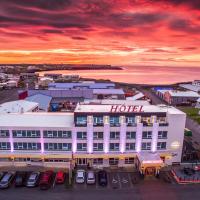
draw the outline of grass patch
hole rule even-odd
[[[200,124],[200,117],[199,113],[200,109],[199,108],[189,107],[179,107],[179,109],[186,113],[188,117],[189,117],[194,120]]]

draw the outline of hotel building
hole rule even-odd
[[[153,106],[155,105],[122,105],[84,104],[78,104],[74,113],[38,113],[40,112],[0,114],[0,166],[7,166],[12,165],[16,166],[29,165],[35,165],[72,168],[78,165],[85,165],[96,168],[113,166],[118,167],[136,167],[142,174],[154,173],[158,173],[161,167],[181,162],[181,158],[183,141],[186,115],[182,112],[175,108],[163,105]]]

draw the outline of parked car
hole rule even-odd
[[[27,175],[26,172],[17,172],[15,178],[15,187],[21,187],[25,185],[26,179],[27,176],[25,175]]]
[[[85,170],[77,170],[76,177],[76,183],[84,183],[85,181]]]
[[[0,182],[0,188],[3,189],[9,188],[13,180],[14,176],[15,173],[13,172],[7,172],[2,178]]]
[[[27,180],[26,185],[28,187],[36,187],[38,185],[40,174],[40,172],[32,172],[29,176]]]
[[[52,181],[53,175],[53,171],[47,171],[42,174],[40,179],[39,186],[41,190],[46,190],[50,188]]]
[[[65,173],[62,171],[58,171],[56,175],[56,183],[59,184],[60,184],[64,183],[65,179]]]
[[[96,180],[95,178],[95,174],[94,171],[88,171],[87,174],[87,184],[95,184]]]
[[[5,173],[6,172],[0,172],[0,181],[2,179]]]
[[[98,182],[100,186],[107,186],[107,172],[103,170],[102,170],[98,172]]]

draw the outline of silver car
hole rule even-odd
[[[14,177],[14,173],[13,172],[10,172],[6,173],[3,177],[0,182],[0,187],[1,189],[5,189],[9,187],[11,184]]]
[[[84,183],[85,181],[85,170],[77,170],[76,177],[76,183]]]
[[[95,184],[96,179],[95,181],[95,175],[94,171],[88,171],[87,174],[87,184]]]
[[[27,183],[26,181],[26,186],[29,187],[36,187],[38,184],[40,173],[41,172],[32,172],[28,178]]]

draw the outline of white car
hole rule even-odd
[[[87,176],[87,184],[95,184],[96,179],[95,181],[95,175],[94,171],[88,171]]]
[[[77,170],[76,177],[76,183],[84,183],[85,181],[85,170]]]

